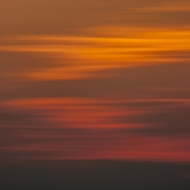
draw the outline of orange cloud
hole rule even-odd
[[[159,4],[156,6],[148,6],[139,8],[135,8],[135,10],[139,10],[147,12],[171,12],[182,11],[180,12],[186,11],[190,11],[190,6],[189,2],[185,1],[187,2],[179,2],[181,3],[175,2],[169,3],[165,2],[164,4],[159,5]]]
[[[41,54],[51,60],[60,65],[53,68],[48,68],[36,69],[38,70],[25,73],[18,73],[18,75],[35,80],[57,80],[61,79],[65,80],[86,78],[99,76],[99,71],[110,69],[133,67],[154,64],[159,64],[181,62],[188,62],[190,58],[189,56],[174,56],[178,51],[178,54],[190,51],[190,34],[189,30],[174,30],[154,29],[150,29],[147,31],[144,29],[139,29],[139,33],[134,29],[135,33],[133,35],[132,29],[129,29],[129,35],[126,28],[123,29],[123,33],[128,33],[123,36],[121,30],[119,33],[119,28],[104,28],[105,33],[109,30],[114,32],[115,36],[100,37],[94,36],[90,37],[62,36],[29,36],[11,37],[7,39],[9,43],[15,43],[15,45],[4,45],[0,46],[0,51],[32,52],[36,54]],[[96,32],[100,32],[100,28],[99,27]],[[6,44],[6,37],[4,40]],[[96,31],[95,27],[94,32]],[[21,43],[21,45],[17,44]]]

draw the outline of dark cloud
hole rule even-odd
[[[190,107],[189,103],[183,102],[185,103],[180,103],[180,101],[172,102],[163,102],[165,101],[158,102],[154,101],[156,102],[141,102],[129,104],[130,107],[134,109],[135,108],[139,108],[143,111],[144,109],[144,114],[141,114],[133,116],[119,116],[116,120],[119,124],[119,122],[124,123],[133,123],[140,124],[143,126],[139,128],[129,129],[123,129],[123,132],[126,131],[126,133],[131,132],[143,134],[145,135],[162,136],[174,135],[175,136],[189,136],[190,134],[190,117],[189,119],[190,111]],[[127,103],[125,106],[128,107]]]

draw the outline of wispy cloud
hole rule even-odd
[[[148,160],[189,161],[190,157],[189,150],[189,133],[187,133],[190,122],[188,118],[190,103],[189,99],[185,100],[179,100],[175,99],[167,100],[160,99],[156,100],[122,100],[80,99],[30,99],[10,101],[1,104],[6,111],[0,113],[1,146],[0,150],[2,154],[6,155],[7,159],[15,159],[19,157],[21,159],[67,159],[108,158],[127,159]]]
[[[137,10],[140,10],[146,12],[153,12],[151,13],[158,12],[162,13],[165,12],[179,12],[177,11],[181,12],[190,11],[190,3],[186,1],[184,2],[180,2],[180,3],[176,1],[172,2],[167,2],[167,1],[163,3],[157,3],[157,6],[156,6],[152,4],[146,5],[143,7],[138,7]]]
[[[145,160],[190,161],[189,121],[190,105],[189,101],[190,95],[190,29],[189,25],[190,5],[186,0],[177,1],[163,0],[156,1],[142,0],[127,1],[121,0],[81,0],[65,1],[59,0],[49,1],[35,0],[31,1],[17,0],[10,0],[1,2],[0,35],[0,155],[2,159],[57,159],[96,159],[104,158],[118,159]]]
[[[133,37],[129,36],[121,37],[120,35],[113,37],[83,37],[61,36],[60,37],[54,36],[29,36],[11,37],[6,41],[5,39],[5,45],[0,46],[0,51],[13,52],[31,52],[37,56],[42,55],[48,59],[53,60],[56,66],[55,68],[47,68],[45,65],[44,68],[36,68],[36,71],[14,73],[17,75],[36,80],[66,80],[86,78],[94,77],[98,77],[99,71],[103,70],[123,68],[134,67],[146,65],[182,62],[188,62],[190,58],[188,55],[190,48],[188,44],[190,34],[188,30],[174,31],[158,30],[154,30],[146,31],[146,30],[136,33]],[[15,43],[17,40],[21,45],[15,44],[17,45],[6,45],[6,43]],[[175,56],[176,52],[180,56]],[[185,52],[187,56],[183,56]]]

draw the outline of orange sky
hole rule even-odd
[[[157,29],[141,29],[133,34],[134,29],[129,28],[104,28],[105,31],[115,31],[115,37],[99,37],[95,36],[91,37],[53,36],[19,36],[2,38],[5,44],[0,47],[0,51],[13,52],[19,52],[23,53],[28,52],[32,53],[37,56],[41,56],[53,60],[55,64],[55,68],[36,68],[36,71],[30,70],[32,71],[13,73],[13,75],[38,80],[47,80],[76,79],[94,77],[98,77],[98,71],[112,69],[120,69],[124,68],[155,64],[174,63],[188,63],[190,58],[187,53],[190,49],[190,34],[189,30],[184,30],[172,31]],[[99,32],[100,28],[94,28],[94,32]],[[120,35],[122,32],[125,36]],[[131,37],[132,33],[134,37]]]
[[[151,2],[147,0],[136,0],[132,1],[120,0],[99,0],[95,1],[89,0],[63,0],[45,1],[39,0],[27,1],[21,0],[15,1],[11,0],[7,1],[2,0],[0,8],[0,12],[4,16],[0,16],[0,111],[0,155],[3,155],[3,159],[60,159],[118,159],[172,161],[190,161],[190,122],[189,118],[190,110],[190,28],[189,24],[190,16],[190,3],[184,0],[180,1],[158,0]]]

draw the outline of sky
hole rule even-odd
[[[92,160],[108,160],[146,162],[189,163],[190,159],[190,32],[190,3],[186,0],[157,0],[153,1],[147,0],[95,0],[59,0],[49,1],[35,0],[31,1],[17,0],[1,0],[0,5],[0,143],[0,164],[5,164],[26,161],[37,161]],[[190,176],[190,169],[187,176]]]

